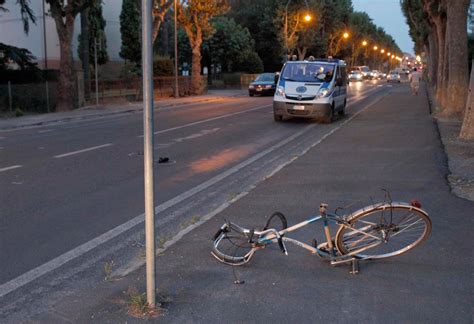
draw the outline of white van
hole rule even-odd
[[[286,117],[318,118],[326,122],[331,122],[335,114],[344,115],[345,113],[347,90],[347,79],[346,66],[344,61],[333,59],[315,59],[317,60],[293,61],[289,61],[284,65],[279,77],[276,90],[273,101],[274,121],[281,121]]]

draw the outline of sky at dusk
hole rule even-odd
[[[354,9],[356,11],[366,12],[373,20],[376,25],[382,27],[386,32],[392,36],[403,52],[412,53],[413,55],[413,49],[414,45],[408,33],[408,26],[401,9],[399,0],[352,0]]]

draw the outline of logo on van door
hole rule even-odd
[[[300,86],[296,88],[296,92],[301,93],[303,93],[307,91],[307,88],[303,86]]]

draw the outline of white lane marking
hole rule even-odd
[[[216,132],[221,129],[219,128],[215,128],[213,129],[203,130],[199,132],[185,137],[174,139],[175,142],[181,142],[187,140],[198,138],[212,133]]]
[[[2,172],[18,168],[22,167],[22,165],[12,165],[14,166],[5,167],[0,169],[0,172]]]
[[[125,232],[144,222],[144,214],[140,214],[132,219],[87,242],[35,268],[1,285],[0,286],[0,298],[16,290],[42,276],[60,267],[70,261],[79,257]],[[244,167],[254,162],[267,154],[288,143],[318,125],[316,124],[311,124],[292,136],[245,161],[191,189],[155,207],[155,214],[159,213],[179,203],[216,183],[237,172]],[[369,107],[375,103],[372,103],[364,108],[357,112],[350,118],[329,133],[332,134]],[[280,170],[294,160],[294,158],[279,166],[271,173],[273,174]],[[314,147],[321,143],[324,139],[320,139],[310,147]],[[354,103],[359,102],[368,96],[365,96],[352,102]],[[162,221],[164,223],[169,222],[169,218]],[[329,134],[324,136],[325,140]],[[226,206],[219,211],[224,210]],[[240,198],[246,195],[241,195]],[[305,153],[310,149],[308,148]]]
[[[37,132],[39,133],[44,133],[51,132],[54,130],[52,129],[47,129],[45,130],[41,130]]]
[[[244,110],[246,111],[241,111],[224,115],[207,119],[187,124],[170,128],[168,129],[163,130],[154,132],[154,135],[160,134],[180,129],[212,121],[237,115],[265,108],[271,107],[271,105],[263,105],[265,106],[260,106],[255,108]],[[143,135],[140,135],[139,138],[143,138]]]
[[[72,152],[62,154],[54,156],[54,158],[61,158],[81,153],[90,151],[95,150],[113,145],[112,143],[109,143],[105,144],[97,146],[84,149]]]

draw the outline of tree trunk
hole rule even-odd
[[[71,44],[74,31],[74,16],[66,14],[66,18],[59,16],[55,16],[56,29],[57,29],[60,46],[60,69],[59,74],[58,97],[58,101],[56,111],[68,111],[77,107],[77,89],[75,79]]]
[[[192,74],[191,78],[192,88],[192,93],[196,95],[200,94],[201,90],[201,43],[200,41],[196,41],[194,45],[192,47]]]
[[[470,83],[469,85],[468,96],[466,104],[466,108],[464,114],[464,118],[460,134],[460,138],[464,140],[474,140],[474,94],[472,93],[474,90],[474,69],[471,69]]]
[[[436,31],[432,31],[429,35],[428,37],[429,58],[429,62],[428,75],[431,87],[436,87],[437,83],[437,79],[438,57],[438,44]],[[432,28],[436,28],[434,25]]]
[[[84,93],[87,101],[90,97],[90,91],[91,93],[90,85],[89,50],[89,43],[90,39],[89,34],[89,8],[85,8],[81,13],[81,27],[82,49],[81,58],[84,77]]]
[[[468,88],[468,64],[467,41],[467,12],[470,0],[457,0],[451,2],[447,9],[447,23],[446,46],[448,58],[446,63],[449,75],[448,80],[450,81],[444,86],[447,90],[446,98],[446,106],[443,114],[449,116],[456,116],[461,117],[465,107]]]
[[[447,80],[447,75],[443,72],[445,72],[445,47],[446,41],[445,43],[446,24],[444,19],[438,17],[433,19],[436,25],[437,38],[438,42],[438,60],[437,73],[436,96],[437,100],[443,107],[444,100],[445,88],[445,84]]]
[[[61,57],[60,62],[60,69],[58,89],[58,102],[57,106],[56,111],[67,111],[71,110],[75,108],[77,103],[75,99],[77,98],[73,64],[73,59],[71,45],[70,41],[60,41],[60,53]]]

